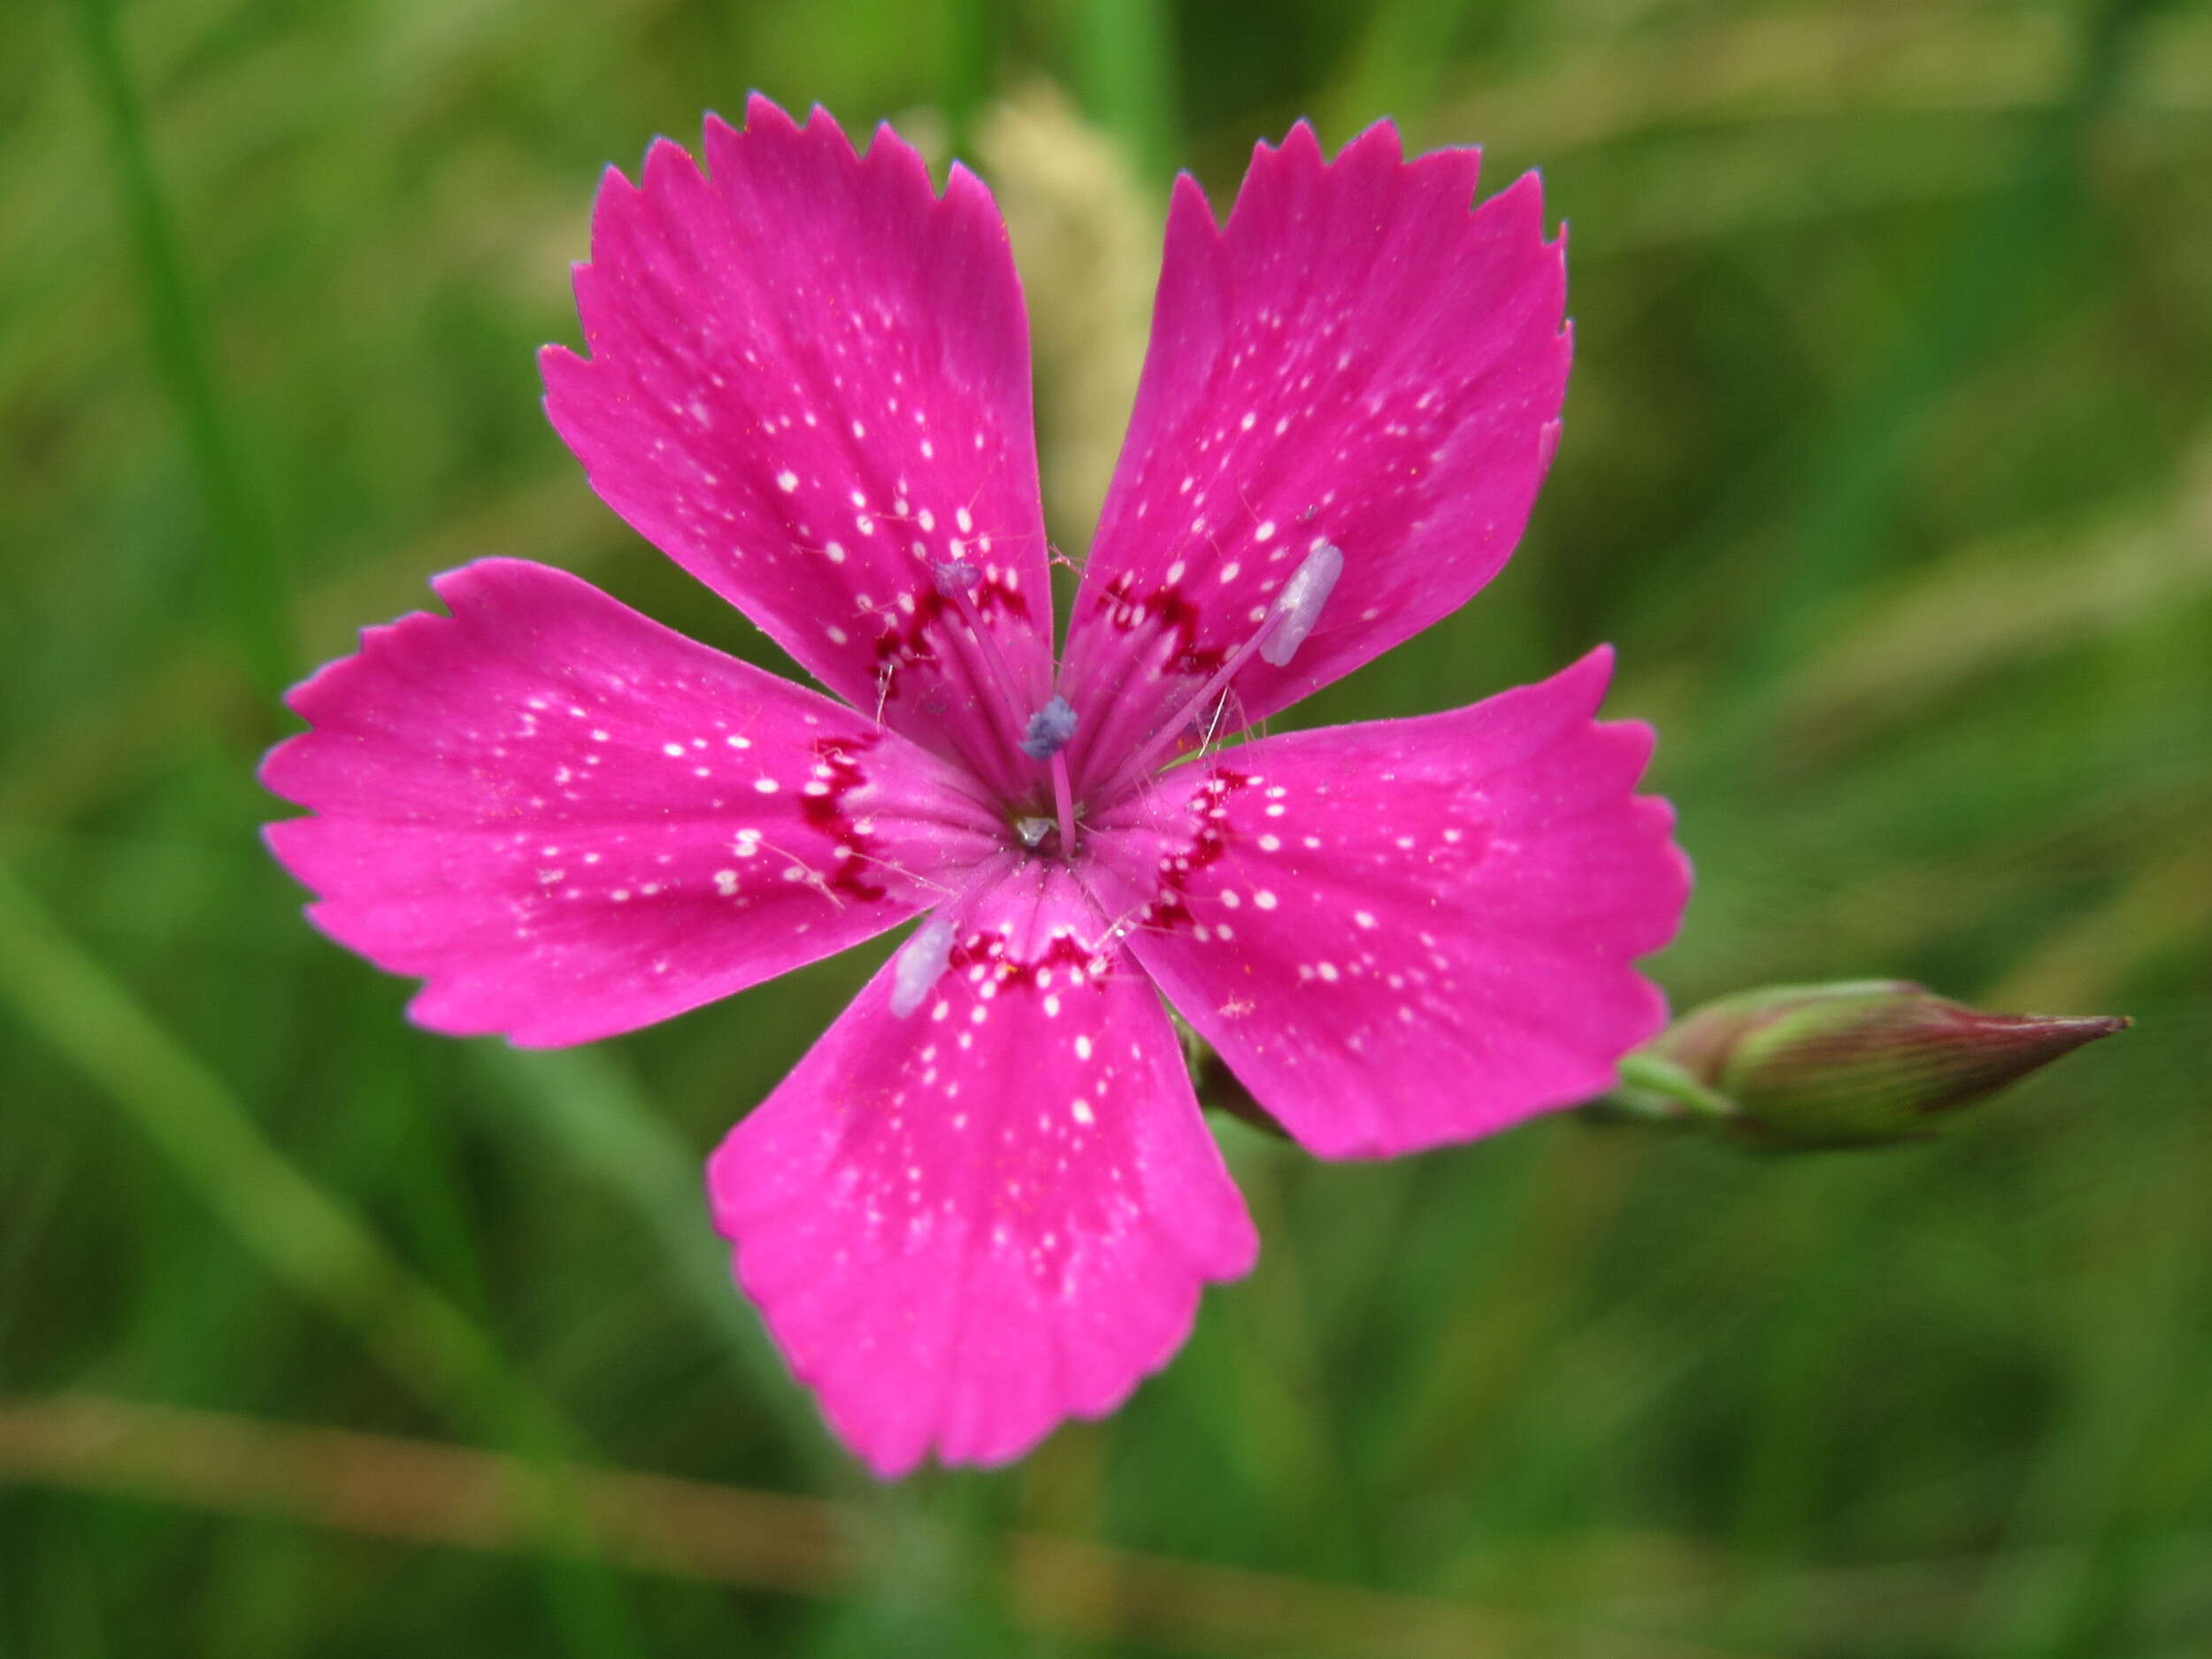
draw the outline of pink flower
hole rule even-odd
[[[1664,803],[1632,795],[1652,741],[1643,726],[1594,723],[1609,654],[1457,712],[1191,749],[1284,708],[1458,607],[1508,560],[1554,450],[1568,357],[1562,244],[1546,241],[1532,176],[1471,211],[1479,154],[1448,150],[1407,163],[1386,123],[1326,163],[1306,125],[1256,155],[1225,229],[1189,177],[1177,182],[1142,389],[1056,669],[1023,307],[1002,223],[985,187],[957,165],[940,197],[918,153],[885,128],[863,157],[823,111],[801,127],[757,98],[742,133],[708,120],[705,174],[672,142],[652,146],[639,188],[610,172],[575,285],[590,356],[544,351],[548,412],[609,505],[787,649],[839,702],[687,641],[556,569],[497,558],[436,580],[451,615],[404,617],[292,694],[311,728],[268,757],[266,784],[315,813],[268,830],[324,931],[384,968],[425,979],[411,1015],[428,1028],[553,1047],[622,1033],[726,995],[926,913],[920,926],[788,1078],[713,1154],[707,1185],[740,1281],[835,1427],[877,1471],[1016,1457],[1065,1417],[1109,1412],[1185,1339],[1202,1285],[1246,1271],[1256,1238],[1194,1097],[1163,993],[1293,1135],[1324,1156],[1385,1156],[1479,1135],[1608,1088],[1619,1055],[1662,1025],[1663,1000],[1632,964],[1672,935],[1688,885]]]

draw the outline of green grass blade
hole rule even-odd
[[[1115,136],[1146,179],[1164,182],[1180,159],[1181,142],[1172,27],[1166,8],[1156,0],[1079,0],[1071,16],[1071,75],[1079,100],[1093,119]]]
[[[248,480],[233,425],[220,391],[203,311],[188,278],[173,213],[158,177],[138,96],[115,35],[111,0],[75,0],[73,11],[85,63],[110,134],[116,190],[139,273],[153,354],[182,424],[205,499],[214,558],[222,580],[234,645],[246,672],[265,691],[277,691],[296,676],[296,660],[283,603],[283,579],[274,535]]]
[[[58,926],[5,866],[0,864],[0,1002],[110,1095],[167,1156],[214,1212],[275,1278],[349,1327],[398,1385],[474,1436],[518,1446],[538,1469],[578,1443],[554,1409],[515,1379],[490,1339],[439,1292],[415,1275],[356,1214],[304,1175],[260,1133],[246,1108],[219,1076],[198,1061]],[[546,1581],[557,1623],[580,1655],[635,1652],[609,1578],[589,1567],[561,1566]],[[573,1524],[568,1495],[549,1479],[529,1495],[531,1511],[553,1542],[564,1544]]]

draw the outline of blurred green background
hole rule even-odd
[[[1701,0],[1016,4],[1009,1],[9,0],[0,19],[0,1651],[27,1655],[2201,1655],[2212,1638],[2212,15],[2170,6]],[[533,347],[575,334],[566,288],[598,170],[760,89],[976,158],[1011,211],[1036,314],[1055,536],[1077,550],[1126,407],[1171,172],[1191,166],[1223,202],[1253,140],[1310,113],[1332,146],[1386,113],[1417,143],[1484,142],[1492,188],[1535,165],[1571,235],[1578,352],[1562,454],[1518,559],[1468,611],[1294,713],[1290,724],[1436,710],[1548,672],[1602,638],[1623,652],[1612,710],[1651,718],[1701,885],[1681,943],[1655,965],[1679,1004],[1765,980],[1903,974],[1983,1004],[2139,1018],[1924,1149],[1785,1160],[1565,1118],[1407,1163],[1327,1167],[1231,1124],[1220,1131],[1266,1238],[1256,1273],[1208,1297],[1188,1349],[1110,1423],[1069,1426],[1017,1468],[875,1487],[827,1440],[733,1293],[697,1194],[698,1158],[795,1059],[869,968],[862,952],[619,1042],[540,1056],[417,1033],[400,1017],[408,990],[319,938],[257,841],[257,754],[290,726],[272,690],[426,595],[426,574],[489,553],[561,564],[718,645],[774,657],[602,509],[540,415]]]

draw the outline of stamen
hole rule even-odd
[[[1271,665],[1284,666],[1312,631],[1322,607],[1342,572],[1342,550],[1325,541],[1314,549],[1289,580],[1253,635],[1118,768],[1099,796],[1112,795],[1132,775],[1141,775],[1161,751],[1171,744],[1256,651]]]
[[[941,596],[956,600],[978,586],[981,579],[979,571],[973,565],[959,560],[945,562],[933,566],[934,585]]]
[[[1325,541],[1314,549],[1284,587],[1271,612],[1280,619],[1259,649],[1263,661],[1279,667],[1286,665],[1314,627],[1323,606],[1342,572],[1342,550]]]
[[[1021,723],[1023,701],[1012,674],[971,595],[981,580],[981,573],[974,565],[963,560],[950,560],[933,565],[933,575],[937,592],[954,603],[970,628],[1009,713],[1015,724]]]
[[[889,1007],[893,1016],[902,1018],[913,1014],[948,967],[955,935],[952,922],[934,914],[925,920],[901,948],[895,959]]]
[[[1052,760],[1073,736],[1079,721],[1076,711],[1064,697],[1056,694],[1030,718],[1019,746],[1025,754],[1038,761]]]

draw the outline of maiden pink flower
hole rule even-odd
[[[610,171],[575,284],[589,356],[546,349],[547,410],[605,500],[645,537],[752,618],[841,702],[686,641],[556,569],[497,558],[436,580],[451,616],[409,615],[292,694],[311,728],[269,756],[268,787],[315,813],[268,831],[324,931],[384,968],[426,980],[410,1012],[428,1028],[554,1047],[665,1019],[926,914],[906,944],[710,1163],[707,1185],[740,1281],[836,1428],[878,1471],[1018,1456],[1064,1417],[1107,1413],[1185,1339],[1202,1285],[1248,1269],[1256,1234],[1195,1102],[1163,993],[1291,1134],[1324,1156],[1384,1156],[1479,1135],[1610,1087],[1617,1057],[1663,1024],[1663,1001],[1632,964],[1672,935],[1688,882],[1663,802],[1635,796],[1649,730],[1594,720],[1610,669],[1602,649],[1544,683],[1429,717],[1217,744],[1460,606],[1508,560],[1552,456],[1569,357],[1562,244],[1546,241],[1532,176],[1472,210],[1479,153],[1448,150],[1406,163],[1386,123],[1326,162],[1306,125],[1256,157],[1225,228],[1188,176],[1175,188],[1149,351],[1130,431],[1056,669],[1024,310],[1002,222],[984,186],[956,165],[941,196],[917,152],[885,128],[863,157],[821,111],[802,127],[758,98],[741,133],[709,119],[704,173],[673,142],[652,146],[638,188]]]

